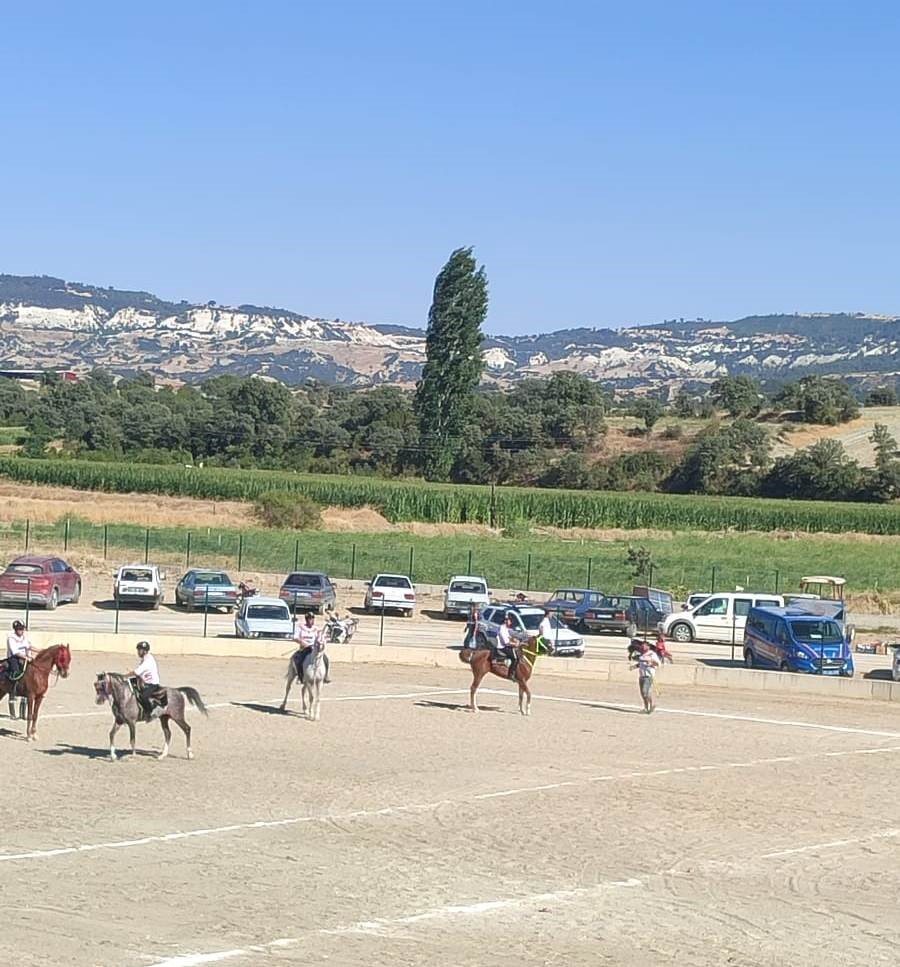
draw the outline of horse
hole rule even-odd
[[[164,745],[156,759],[167,758],[171,739],[170,720],[174,720],[186,736],[187,759],[193,759],[191,744],[191,726],[187,723],[185,715],[188,702],[208,718],[208,711],[196,689],[189,687],[157,687],[161,704],[148,715],[142,707],[128,676],[113,672],[100,673],[95,683],[96,701],[98,705],[110,701],[115,721],[109,734],[109,753],[111,761],[117,761],[114,739],[117,731],[124,723],[129,727],[131,754],[135,755],[135,724],[140,721],[148,722],[155,718],[159,719],[164,736]]]
[[[320,715],[320,690],[326,674],[324,662],[325,646],[324,641],[319,640],[314,647],[311,654],[307,655],[303,662],[302,669],[299,665],[301,650],[296,651],[291,657],[286,677],[286,689],[284,699],[280,706],[280,711],[285,712],[290,691],[294,681],[300,679],[302,684],[301,697],[301,714],[307,714],[310,720],[318,722]]]
[[[26,730],[26,741],[37,741],[36,727],[40,708],[49,686],[49,678],[51,670],[56,670],[59,676],[67,678],[71,662],[71,652],[68,644],[58,644],[39,651],[33,659],[29,660],[21,677],[14,683],[7,677],[8,659],[0,661],[0,698],[11,691],[15,683],[18,694],[27,697]]]
[[[527,684],[531,676],[538,656],[542,654],[552,655],[554,650],[552,645],[543,638],[530,637],[525,644],[519,647],[519,659],[515,666],[515,680],[518,686],[519,710],[521,715],[530,716],[531,692]],[[460,660],[472,667],[473,680],[470,690],[470,709],[474,712],[478,712],[476,693],[484,677],[489,673],[508,680],[512,678],[510,670],[504,663],[493,659],[491,648],[463,648],[460,652]]]

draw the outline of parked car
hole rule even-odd
[[[486,579],[482,577],[462,575],[451,577],[447,588],[444,592],[444,602],[443,613],[445,618],[456,616],[468,616],[473,607],[482,608],[490,604],[490,592],[488,588]]]
[[[673,596],[670,592],[656,588],[644,586],[634,586],[632,589],[632,596],[645,598],[649,600],[658,611],[665,615],[671,614],[674,610],[674,600]]]
[[[296,571],[288,574],[279,591],[279,597],[288,603],[295,614],[302,611],[312,610],[321,615],[325,610],[336,607],[336,590],[329,577],[323,572]]]
[[[52,556],[23,555],[14,559],[0,576],[0,605],[15,604],[43,605],[47,610],[54,610],[59,603],[68,601],[75,603],[81,598],[82,582],[79,573],[63,559]]]
[[[892,669],[892,678],[894,682],[900,682],[900,643],[899,643],[888,646],[893,648]]]
[[[683,610],[691,610],[698,606],[710,596],[710,592],[692,592],[687,597],[686,601],[683,606]]]
[[[280,598],[256,595],[245,599],[235,613],[235,634],[242,638],[294,638],[294,622],[290,607]]]
[[[747,668],[772,668],[786,671],[852,677],[855,669],[850,645],[840,624],[832,618],[807,612],[800,606],[786,607],[752,607],[747,617],[744,644],[744,661]]]
[[[782,596],[762,593],[738,592],[713,594],[691,611],[682,611],[667,615],[662,624],[662,629],[665,636],[681,643],[697,640],[742,643],[747,616],[752,607],[783,607],[784,603]]]
[[[156,565],[146,564],[132,564],[119,567],[115,573],[113,587],[113,598],[119,605],[134,603],[147,605],[157,611],[164,598],[163,580],[165,576]]]
[[[535,634],[544,615],[544,608],[527,605],[504,604],[491,606],[483,610],[476,632],[476,644],[482,647],[495,644],[499,629],[508,613],[512,614],[512,637],[523,642]],[[552,642],[556,655],[582,658],[584,654],[584,639],[555,616],[551,615],[550,619],[553,630]]]
[[[187,571],[175,587],[175,605],[185,607],[188,611],[208,607],[223,608],[228,612],[233,612],[237,606],[238,589],[225,571],[195,568]]]
[[[611,595],[602,599],[599,605],[586,613],[584,620],[585,625],[593,631],[620,633],[632,637],[639,633],[656,632],[665,617],[647,598],[621,595]]]
[[[377,574],[367,585],[364,603],[365,610],[370,613],[375,611],[394,610],[400,611],[408,617],[413,617],[416,600],[415,588],[410,578],[404,575],[390,574]]]
[[[559,615],[567,624],[584,633],[590,626],[586,620],[586,615],[596,607],[599,607],[604,597],[602,592],[585,589],[559,589],[554,592],[544,605]]]

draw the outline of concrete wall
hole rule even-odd
[[[900,684],[886,680],[857,678],[848,679],[709,666],[688,662],[666,665],[659,675],[662,685],[715,687],[786,694],[820,695],[831,698],[850,698],[900,701]],[[170,635],[153,637],[152,651],[159,656],[209,656],[220,657],[286,659],[294,650],[293,642],[281,641]],[[334,663],[374,663],[461,670],[462,664],[455,650],[412,647],[362,645],[331,645],[327,654]],[[565,658],[541,659],[539,676],[621,683],[634,683],[636,673],[624,661],[584,660]],[[136,636],[73,631],[64,637],[52,632],[35,632],[31,637],[36,647],[45,647],[65,639],[76,653],[92,652],[113,653],[135,657]]]

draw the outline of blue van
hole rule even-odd
[[[849,642],[840,623],[833,616],[809,613],[802,606],[794,605],[787,607],[754,607],[750,609],[745,626],[744,659],[746,668],[774,668],[786,671],[852,677],[855,670]]]

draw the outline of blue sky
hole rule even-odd
[[[5,9],[0,74],[4,120],[0,272],[49,274],[112,286],[149,289],[166,298],[284,306],[313,315],[417,325],[426,317],[434,276],[454,246],[473,244],[491,282],[490,332],[526,333],[580,325],[624,325],[680,317],[732,318],[756,312],[850,310],[900,313],[900,132],[900,4],[873,2],[504,2],[199,2],[11,4]]]

